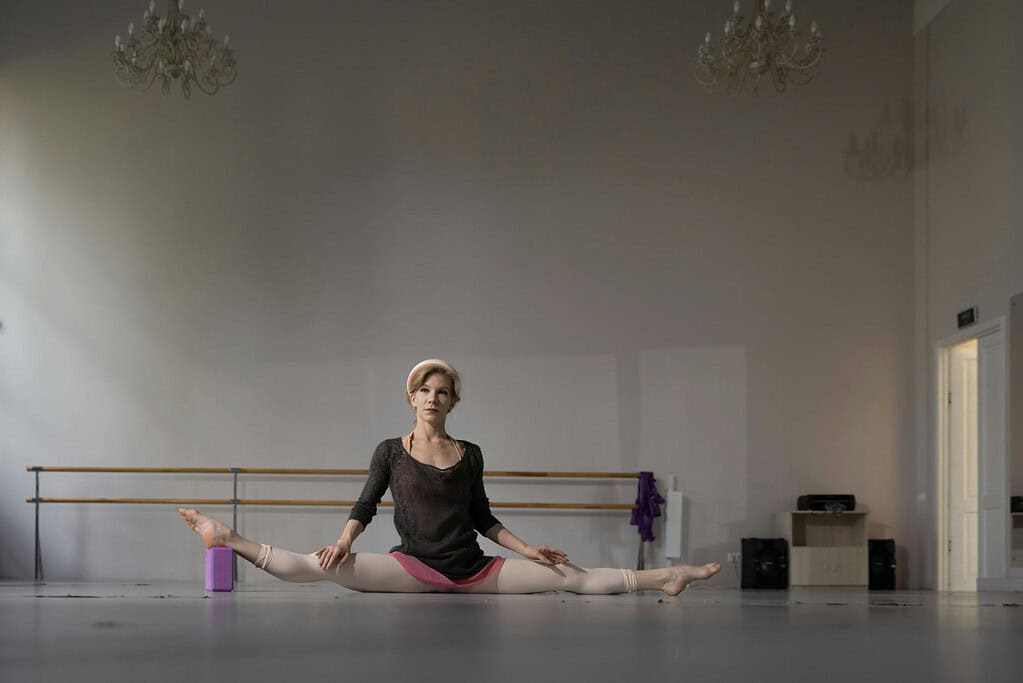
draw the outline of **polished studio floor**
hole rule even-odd
[[[1023,681],[1023,593],[940,594],[929,592],[872,593],[862,590],[805,589],[774,593],[695,587],[673,600],[651,593],[618,596],[580,596],[556,593],[519,596],[357,594],[329,584],[239,586],[234,593],[206,594],[200,583],[43,583],[0,581],[0,681],[129,681],[191,683],[202,681],[631,681],[969,681]]]

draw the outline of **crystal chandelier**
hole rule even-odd
[[[813,80],[815,68],[823,55],[822,36],[815,22],[811,22],[808,39],[803,40],[797,27],[791,0],[786,0],[783,12],[773,11],[771,0],[756,0],[754,16],[750,22],[742,15],[740,2],[736,0],[732,15],[725,23],[720,48],[712,42],[711,34],[707,33],[698,51],[696,78],[702,84],[712,90],[736,94],[749,82],[756,93],[762,76],[769,75],[777,92],[783,92],[789,83],[803,85]]]
[[[168,0],[167,17],[159,17],[155,12],[155,0],[151,0],[148,9],[144,14],[140,31],[136,32],[134,24],[129,22],[127,40],[122,42],[120,35],[115,36],[113,56],[114,74],[119,84],[130,87],[141,85],[148,89],[156,80],[160,80],[164,96],[169,92],[172,80],[181,79],[182,92],[186,98],[190,97],[193,85],[210,96],[234,81],[237,74],[236,63],[229,36],[225,35],[223,44],[213,40],[211,26],[206,22],[204,10],[200,9],[197,20],[193,20],[183,11],[184,0]]]

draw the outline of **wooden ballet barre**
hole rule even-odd
[[[612,479],[639,479],[639,473],[584,472],[552,472],[530,471],[492,471],[484,470],[483,475],[490,477],[540,478],[589,478]]]
[[[175,505],[219,505],[284,506],[339,507],[353,507],[357,501],[331,500],[249,499],[168,499],[146,498],[39,498],[38,503],[65,503],[88,504],[92,503],[113,504],[152,504]],[[635,504],[509,502],[490,502],[490,508],[517,509],[537,508],[542,509],[591,510],[631,510],[635,508]],[[384,507],[393,507],[393,501],[381,501],[377,506]],[[26,503],[35,503],[38,499],[28,498]]]
[[[316,475],[339,476],[365,476],[370,472],[366,469],[285,468],[119,468],[97,467],[26,467],[26,471],[77,473],[157,473],[180,474],[236,474],[277,475]],[[586,478],[609,479],[638,479],[639,472],[568,472],[546,471],[509,471],[485,470],[483,475],[489,477],[538,478]]]
[[[28,466],[26,471],[35,473],[35,497],[26,499],[27,503],[35,504],[35,580],[43,580],[40,532],[40,504],[142,504],[210,506],[231,506],[233,510],[232,528],[238,528],[238,506],[353,507],[357,501],[325,500],[252,499],[238,499],[238,478],[240,474],[257,475],[364,476],[370,474],[368,469],[299,468],[285,468],[131,467],[62,467]],[[40,476],[42,472],[65,473],[185,474],[231,475],[233,480],[233,497],[229,499],[108,498],[41,498],[40,493]],[[566,479],[639,479],[639,472],[585,472],[484,470],[484,477]],[[636,505],[621,503],[552,503],[530,502],[491,502],[490,507],[500,509],[596,510],[633,511]],[[382,507],[393,507],[393,501],[383,501],[377,504]]]
[[[233,470],[229,468],[146,468],[142,467],[132,468],[88,467],[41,467],[28,466],[25,471],[79,473],[172,473],[176,474],[185,473],[208,474],[232,474]]]

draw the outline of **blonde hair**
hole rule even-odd
[[[457,370],[449,364],[439,359],[430,359],[419,362],[410,372],[406,383],[406,399],[412,404],[411,396],[423,386],[430,375],[437,373],[442,374],[449,379],[452,387],[452,410],[461,398],[461,377]]]

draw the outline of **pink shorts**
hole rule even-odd
[[[499,570],[505,561],[504,557],[493,557],[484,568],[471,577],[453,580],[448,578],[436,570],[428,566],[415,557],[396,551],[389,552],[408,573],[418,580],[435,587],[449,589],[472,585],[482,581]]]

